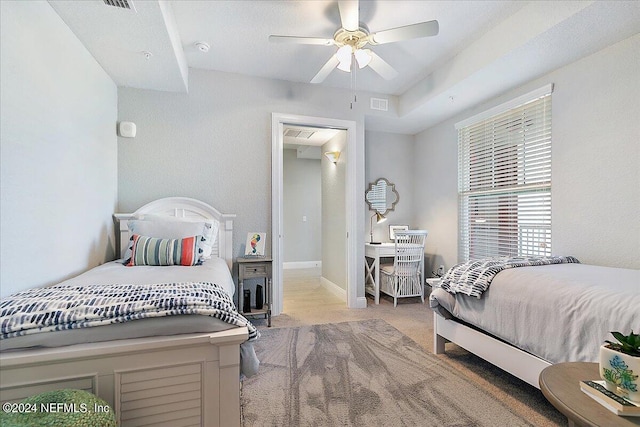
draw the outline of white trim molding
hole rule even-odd
[[[321,277],[321,286],[345,302],[347,299],[347,291],[324,277]]]
[[[283,300],[283,246],[282,242],[284,225],[283,220],[283,149],[284,141],[283,130],[285,124],[342,129],[347,131],[346,158],[347,164],[345,181],[346,193],[345,208],[346,222],[347,264],[347,280],[346,301],[349,308],[366,308],[366,298],[364,306],[357,296],[358,292],[358,268],[360,264],[358,254],[359,247],[363,247],[364,241],[363,236],[358,237],[358,216],[361,211],[361,202],[357,188],[359,174],[358,165],[360,153],[357,148],[357,128],[356,121],[278,113],[272,113],[272,240],[273,273],[272,284],[273,302],[272,315],[277,316],[282,312]]]
[[[313,268],[322,267],[322,262],[323,261],[320,260],[316,261],[310,261],[288,262],[284,262],[282,263],[283,267],[284,270],[293,269],[298,269]]]
[[[553,84],[549,84],[504,103],[482,112],[459,122],[455,123],[455,128],[458,129],[471,125],[496,115],[510,110],[524,104],[544,96],[551,94],[553,91]]]
[[[362,309],[367,308],[367,298],[365,297],[357,297],[355,301],[355,304],[353,308]]]

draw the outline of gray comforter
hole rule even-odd
[[[552,363],[568,361],[597,361],[599,348],[605,339],[611,339],[610,331],[640,331],[640,270],[613,268],[579,264],[557,264],[506,269],[497,274],[480,299],[464,295],[453,295],[440,288],[433,289],[430,299],[430,306],[444,314],[450,314],[524,350]]]

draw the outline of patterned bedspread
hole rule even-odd
[[[150,284],[139,285],[127,284],[71,286],[65,285],[29,289],[4,298],[0,302],[1,339],[9,338],[31,334],[91,327],[126,322],[138,319],[191,314],[211,316],[236,326],[247,326],[249,333],[249,341],[259,338],[259,333],[253,325],[237,311],[232,300],[222,287],[216,284],[201,282]]]
[[[439,285],[443,289],[452,294],[460,293],[466,295],[480,298],[483,292],[487,290],[496,274],[505,269],[517,267],[571,263],[579,263],[579,260],[570,256],[536,256],[534,257],[502,257],[468,261],[457,265],[451,268],[443,277]]]

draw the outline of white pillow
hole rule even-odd
[[[142,219],[130,220],[128,223],[130,237],[135,234],[151,237],[175,239],[179,239],[197,235],[202,235],[204,240],[201,243],[202,252],[201,256],[201,260],[211,259],[212,252],[218,233],[219,222],[214,220],[202,220],[183,218],[169,216],[151,215],[147,214]]]

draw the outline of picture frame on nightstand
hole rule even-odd
[[[249,232],[247,235],[245,250],[245,256],[249,257],[254,256],[258,257],[262,257],[265,255],[266,239],[266,232]]]

